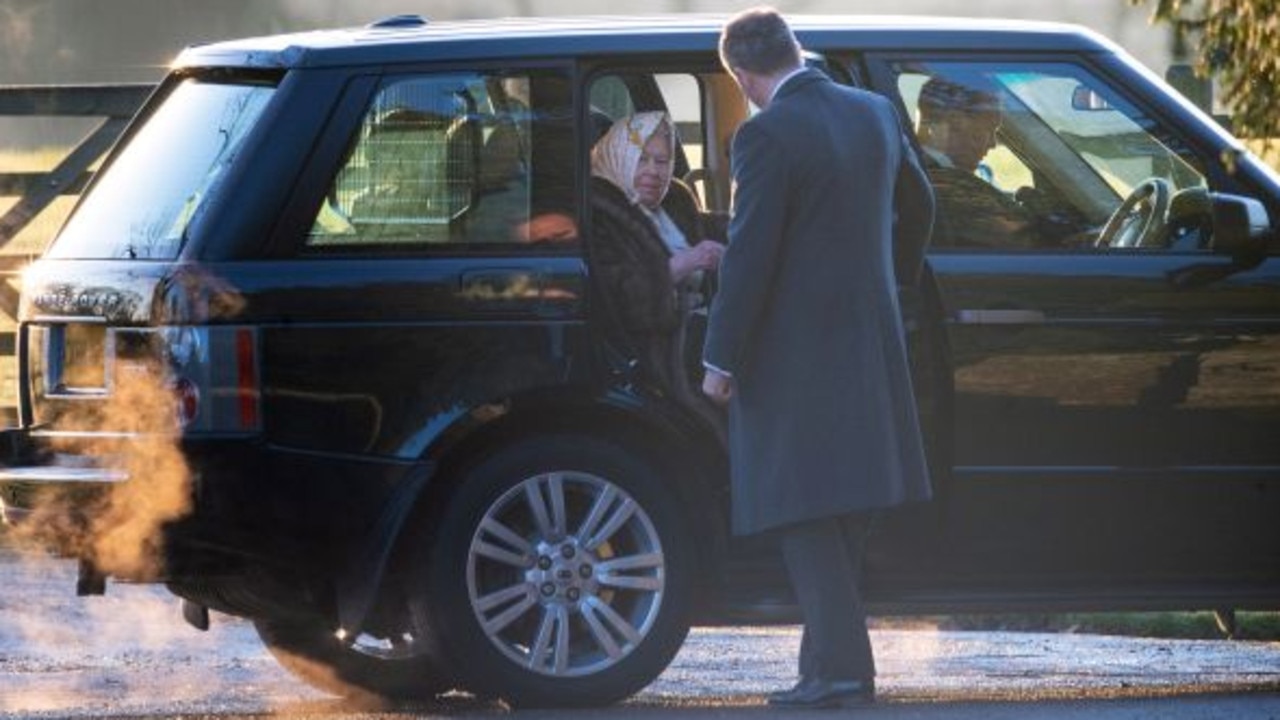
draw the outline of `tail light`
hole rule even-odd
[[[236,387],[240,426],[245,429],[257,429],[259,425],[258,411],[260,396],[257,369],[256,337],[251,329],[241,328],[235,331],[237,368]]]
[[[179,377],[174,380],[172,384],[177,422],[180,428],[186,429],[198,418],[200,405],[200,392],[197,384],[185,377]]]
[[[186,432],[241,433],[258,431],[261,427],[257,332],[253,329],[244,327],[174,326],[159,329],[159,335],[172,375],[175,408]]]
[[[131,396],[126,390],[140,380],[159,383],[157,388],[173,406],[173,416],[184,433],[252,433],[261,430],[260,390],[257,331],[245,326],[166,326],[158,328],[115,327],[98,318],[45,317],[36,319],[25,328],[31,423],[45,426],[49,432],[127,432],[137,426],[108,412],[111,403]]]

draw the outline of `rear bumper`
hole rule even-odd
[[[256,437],[184,438],[176,446],[186,473],[179,486],[164,478],[155,464],[139,460],[135,450],[145,437],[84,438],[84,454],[56,454],[41,449],[48,438],[32,432],[27,438],[9,438],[22,448],[0,466],[0,511],[3,521],[54,552],[93,560],[94,539],[123,522],[132,522],[154,509],[153,499],[181,488],[185,507],[147,526],[149,543],[162,550],[162,574],[165,578],[236,573],[245,566],[282,568],[319,574],[331,573],[344,558],[361,556],[355,549],[370,541],[374,530],[415,502],[417,492],[404,493],[407,479],[432,470],[421,463],[390,459],[294,451],[265,443]],[[89,451],[118,453],[103,458],[89,455]],[[58,447],[67,447],[73,439],[63,436]]]
[[[38,507],[54,497],[71,499],[65,507],[72,507],[128,480],[128,474],[122,470],[103,466],[99,459],[80,455],[50,452],[34,434],[20,427],[0,430],[0,517],[6,525],[21,525],[30,520]]]
[[[81,497],[99,494],[129,479],[124,471],[96,466],[90,459],[74,456],[54,456],[48,464],[0,468],[0,516],[7,525],[20,525],[29,520],[35,509],[50,496],[69,497]]]
[[[237,523],[223,523],[228,510],[244,504],[244,494],[235,492],[247,474],[245,469],[261,466],[261,445],[245,438],[211,440],[141,435],[133,433],[90,433],[13,429],[0,432],[4,458],[0,458],[0,519],[21,537],[57,554],[76,557],[94,564],[105,563],[108,572],[129,579],[141,579],[111,557],[159,553],[154,562],[146,562],[147,574],[165,576],[176,566],[190,565],[192,556],[223,555],[216,548],[241,555],[256,544],[242,540],[239,552],[231,547],[244,533]],[[197,551],[182,541],[198,530]]]

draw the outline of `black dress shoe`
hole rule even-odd
[[[768,696],[768,704],[772,707],[809,709],[858,706],[873,703],[875,693],[873,680],[828,680],[815,678],[803,679],[791,690],[773,693]]]
[[[771,692],[767,695],[767,699],[770,704],[777,702],[787,702],[795,696],[807,690],[808,686],[814,683],[817,679],[801,677],[797,684],[789,689]]]

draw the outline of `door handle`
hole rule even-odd
[[[481,269],[464,272],[461,277],[461,296],[469,301],[486,304],[502,304],[537,301],[541,300],[542,278],[538,271],[528,268]]]
[[[965,325],[1012,325],[1043,324],[1047,320],[1044,312],[1036,310],[1012,309],[964,309],[956,311],[955,318],[955,323]]]

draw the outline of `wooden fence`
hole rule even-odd
[[[27,255],[5,252],[14,238],[58,197],[78,194],[91,178],[91,167],[113,144],[154,87],[149,84],[46,85],[0,86],[0,117],[68,117],[101,118],[101,122],[64,156],[53,169],[45,172],[19,172],[0,166],[0,198],[18,198],[0,217],[0,361],[12,365],[15,348],[15,324],[18,307],[17,275],[27,260]],[[9,387],[0,393],[0,420],[12,421],[15,394]],[[14,373],[5,371],[0,377],[12,380]]]

